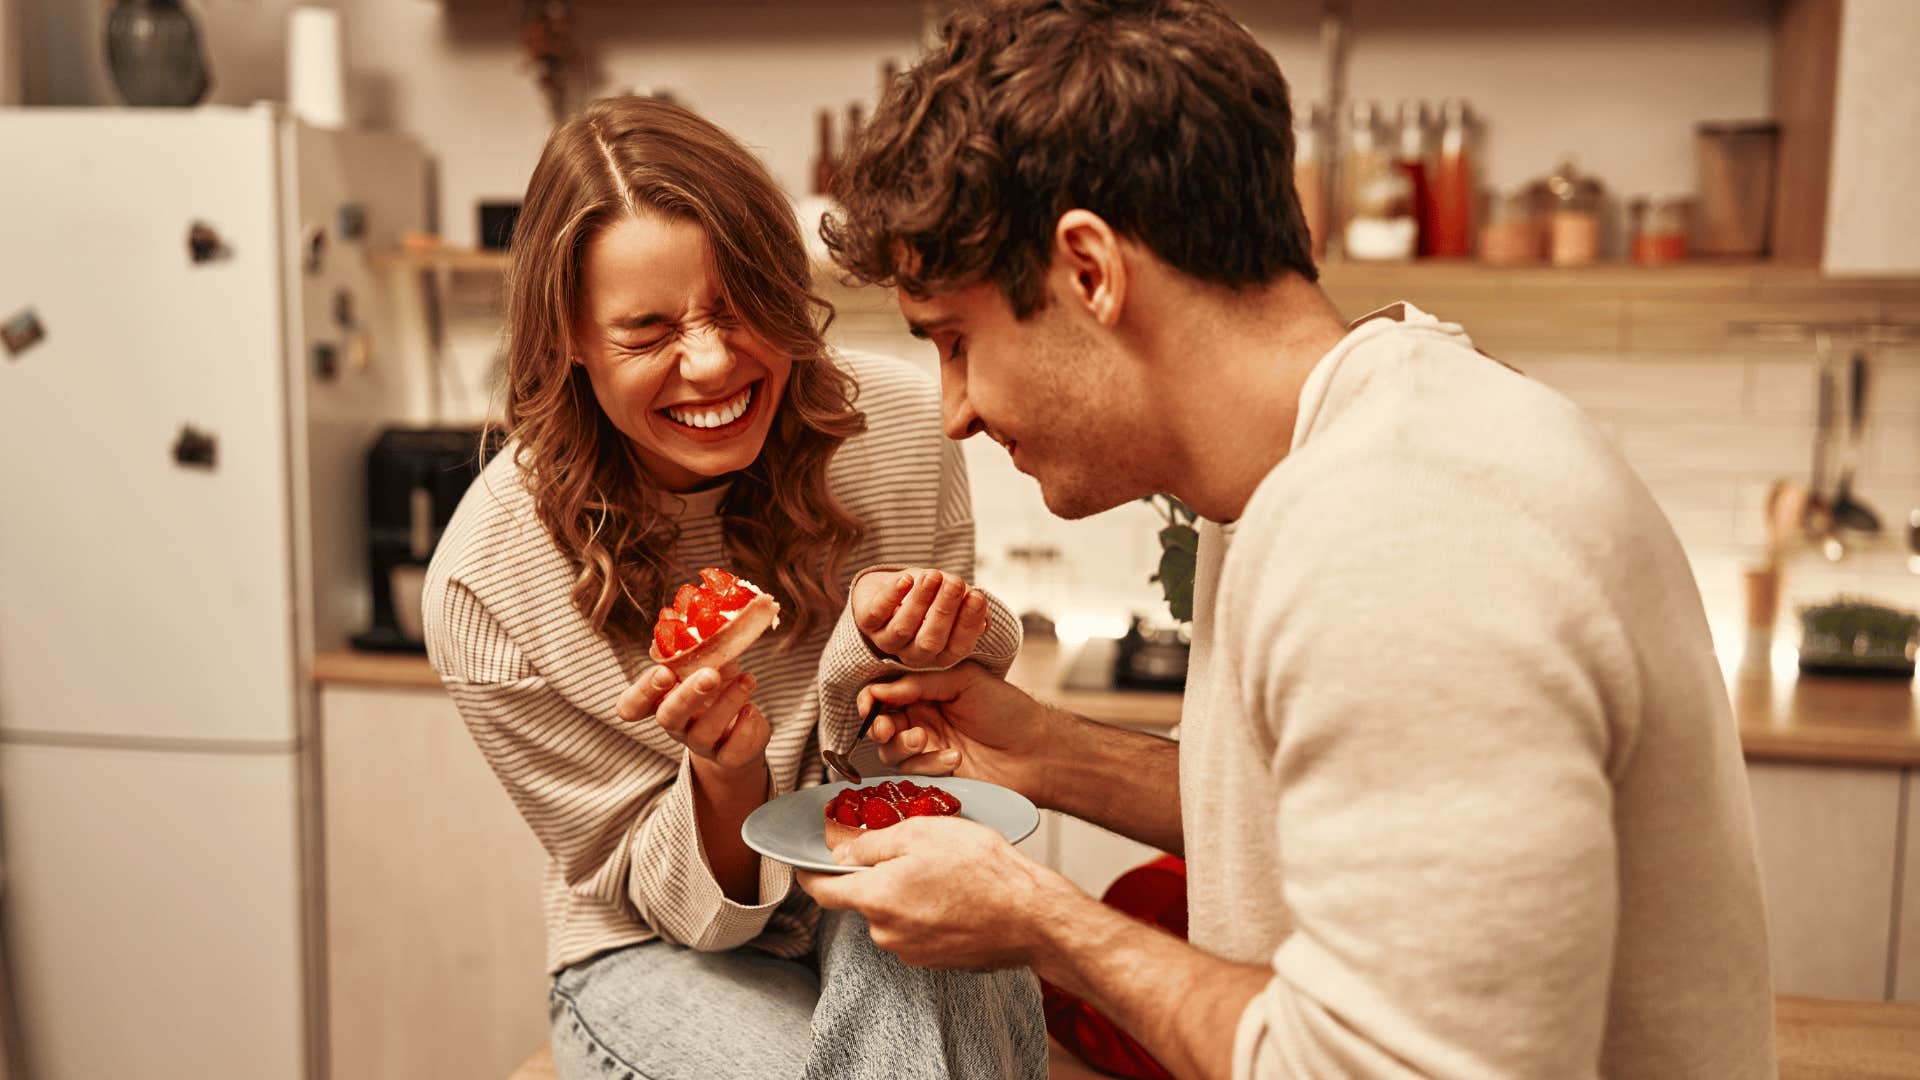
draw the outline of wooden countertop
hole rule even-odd
[[[1920,701],[1911,682],[1800,676],[1790,667],[1766,675],[1731,674],[1730,692],[1747,760],[1896,767],[1920,765]],[[1117,726],[1166,731],[1178,723],[1181,697],[1175,693],[1069,690],[1059,688],[1061,651],[1053,642],[1029,642],[1010,674],[1010,680],[1029,692],[1076,713]],[[438,689],[440,683],[423,656],[361,653],[341,648],[316,655],[311,676],[320,683]]]
[[[1892,1080],[1920,1075],[1920,1005],[1912,1004],[1835,1000],[1781,995],[1776,998],[1776,1042],[1780,1080]]]

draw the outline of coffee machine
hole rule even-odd
[[[357,649],[386,652],[424,652],[420,598],[427,566],[437,543],[463,495],[502,441],[497,431],[490,431],[484,447],[482,429],[475,427],[448,428],[391,428],[382,433],[367,453],[366,474],[369,582],[372,592],[372,627],[350,639]]]

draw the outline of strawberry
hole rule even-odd
[[[836,806],[834,818],[839,824],[851,827],[859,827],[862,823],[862,815],[854,797],[843,793]]]
[[[675,595],[673,607],[683,614],[689,613],[691,605],[700,592],[699,586],[690,584],[680,586]]]
[[[699,642],[684,623],[675,625],[673,637],[673,650],[666,655],[674,655],[694,648]]]
[[[904,814],[909,817],[939,816],[939,811],[932,798],[924,793],[913,797],[906,802]]]
[[[901,800],[902,794],[900,787],[896,782],[891,780],[879,784],[876,789],[877,796],[889,802],[896,802]]]
[[[903,780],[897,782],[898,789],[903,796],[909,799],[920,795],[925,789],[911,781]]]
[[[714,568],[704,568],[699,571],[699,575],[706,586],[716,597],[724,597],[734,589],[737,578],[725,570]]]
[[[937,787],[928,787],[926,796],[932,800],[941,816],[949,816],[957,814],[960,808],[959,800],[949,792]]]
[[[868,829],[884,828],[898,823],[902,820],[902,815],[890,802],[879,798],[868,798],[861,804],[859,814],[861,822]]]
[[[671,655],[676,651],[675,640],[676,629],[684,626],[684,619],[681,613],[671,608],[665,608],[660,611],[653,636],[655,646],[661,655]]]
[[[700,631],[703,638],[708,637],[726,625],[728,620],[721,612],[712,596],[704,591],[698,591],[692,598],[686,611],[687,622]]]
[[[754,593],[747,589],[736,585],[730,590],[720,594],[717,601],[719,610],[723,612],[731,612],[743,609],[754,599]]]

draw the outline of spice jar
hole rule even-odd
[[[1492,265],[1508,266],[1532,264],[1541,261],[1544,252],[1537,212],[1535,189],[1529,186],[1499,188],[1491,194],[1479,235],[1479,254],[1482,261]]]
[[[1687,239],[1691,206],[1688,199],[1670,196],[1649,196],[1634,200],[1631,206],[1631,255],[1636,263],[1647,265],[1667,264],[1684,260],[1687,254]]]
[[[1371,101],[1353,101],[1350,106],[1347,120],[1344,150],[1339,169],[1339,190],[1333,227],[1329,232],[1344,244],[1349,226],[1359,212],[1364,193],[1378,194],[1376,180],[1393,172],[1390,142],[1382,121],[1378,104]]]
[[[1600,213],[1603,189],[1596,179],[1578,174],[1570,160],[1563,163],[1553,176],[1546,180],[1546,189],[1550,200],[1547,215],[1548,260],[1555,266],[1586,266],[1597,262],[1600,249],[1601,224]]]

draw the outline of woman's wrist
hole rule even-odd
[[[691,760],[691,768],[698,783],[716,805],[735,806],[745,805],[756,806],[766,801],[770,785],[770,773],[764,756],[741,766],[727,766],[695,754]]]

